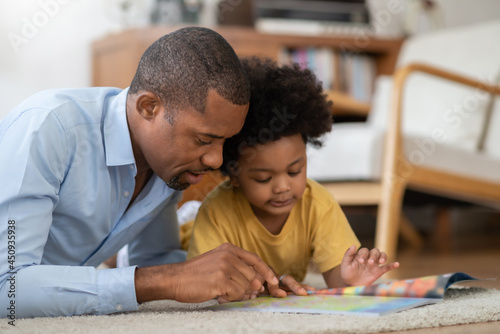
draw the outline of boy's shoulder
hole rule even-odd
[[[315,205],[329,206],[336,202],[336,201],[330,192],[318,182],[307,177],[307,182],[306,189],[303,196],[303,200]]]
[[[203,201],[202,206],[206,206],[208,204],[212,206],[215,205],[224,205],[233,200],[235,193],[234,188],[232,184],[229,180],[225,180],[220,183],[211,191],[207,194]]]

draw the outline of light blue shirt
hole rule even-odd
[[[180,248],[176,211],[182,192],[171,190],[157,175],[153,176],[127,211],[134,190],[136,169],[126,117],[126,101],[127,91],[115,88],[86,88],[44,91],[26,100],[0,122],[0,318],[87,314],[106,314],[137,309],[134,281],[135,265],[142,266],[178,262],[185,259],[185,254]],[[98,270],[94,268],[117,252],[124,244],[129,244],[129,261],[132,267]]]

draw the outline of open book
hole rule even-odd
[[[308,291],[309,296],[302,296],[290,295],[285,298],[277,298],[266,296],[244,301],[228,303],[209,307],[208,309],[217,310],[255,311],[264,312],[341,314],[368,315],[377,316],[392,313],[419,306],[436,303],[443,300],[445,292],[452,284],[477,279],[463,273],[451,273],[447,274],[394,281],[366,286],[362,286]]]

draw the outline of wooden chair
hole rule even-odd
[[[385,141],[383,167],[381,181],[371,182],[323,182],[324,186],[344,205],[378,205],[375,247],[385,251],[392,260],[396,258],[397,252],[398,233],[400,232],[415,243],[420,243],[420,239],[406,219],[402,215],[403,196],[406,189],[413,189],[424,192],[491,206],[500,209],[500,182],[488,181],[482,178],[456,174],[411,163],[402,148],[403,138],[402,130],[403,106],[405,87],[409,77],[416,73],[422,73],[478,89],[494,95],[500,95],[500,87],[476,80],[431,66],[413,63],[397,70],[394,76],[394,84],[392,96],[392,103]]]
[[[445,29],[431,33],[413,36],[405,40],[400,50],[394,76],[378,76],[370,112],[366,122],[334,124],[333,131],[324,139],[324,148],[309,155],[308,170],[309,176],[323,184],[343,206],[373,205],[377,207],[375,246],[388,253],[391,259],[396,259],[399,233],[408,241],[417,245],[423,241],[402,213],[403,199],[406,189],[500,209],[500,106],[493,104],[499,94],[500,58],[500,48],[493,42],[500,31],[500,19],[474,25]],[[438,211],[436,232],[451,233],[446,211]],[[425,153],[426,145],[433,145],[434,151],[426,155],[424,161],[418,162],[414,153]],[[445,129],[446,140],[440,141],[433,137],[434,130]],[[464,116],[459,120],[460,126],[453,126],[450,116]],[[479,93],[481,97],[472,108],[468,102]],[[424,145],[421,152],[415,149]]]

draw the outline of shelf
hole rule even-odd
[[[278,60],[279,54],[283,48],[329,48],[337,52],[348,52],[354,54],[367,54],[375,60],[376,75],[385,74],[389,75],[393,73],[402,40],[398,39],[381,39],[365,36],[341,36],[337,35],[325,36],[305,36],[262,33],[247,27],[239,27],[226,26],[211,28],[219,33],[229,42],[240,57],[245,57],[253,55],[268,57]],[[110,35],[95,41],[92,46],[93,58],[93,86],[114,86],[124,88],[130,85],[139,61],[142,54],[150,44],[163,35],[181,28],[183,26],[151,26],[133,29]],[[328,98],[333,101],[333,115],[367,116],[370,109],[370,104],[358,101],[334,87],[335,91],[328,92]]]
[[[336,91],[327,92],[328,99],[333,101],[333,111],[332,111],[334,115],[343,115],[366,116],[369,114],[370,108],[370,104],[358,101],[354,99],[350,96],[344,93]]]

